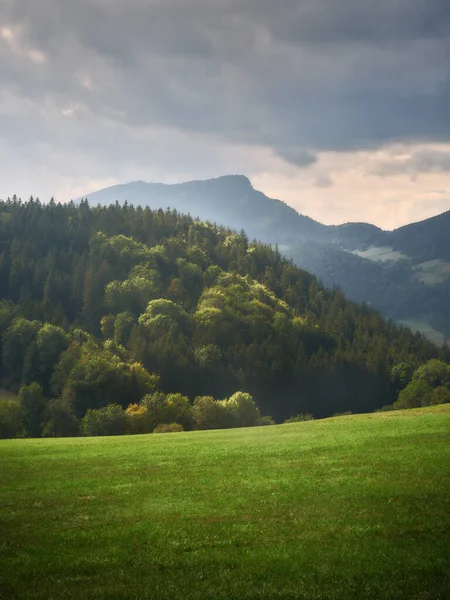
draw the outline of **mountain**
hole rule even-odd
[[[295,243],[299,235],[305,238],[319,240],[326,236],[327,227],[308,217],[301,215],[282,201],[271,199],[253,188],[249,179],[242,175],[231,175],[203,181],[195,181],[172,185],[139,181],[110,187],[88,195],[87,198],[92,205],[108,205],[116,201],[120,203],[127,201],[134,205],[148,206],[153,209],[164,208],[171,208],[183,213],[239,230],[243,228],[249,237],[259,239],[269,243],[277,243],[282,231],[283,244]]]
[[[450,265],[450,230],[450,212],[391,231],[385,231],[368,223],[350,223],[334,226],[327,226],[297,212],[282,201],[269,198],[253,188],[248,178],[241,174],[208,180],[171,185],[137,182],[115,186],[87,195],[91,205],[129,202],[134,205],[148,206],[154,209],[167,207],[238,230],[245,230],[249,238],[279,245],[280,250],[299,266],[312,272],[328,287],[338,285],[351,300],[367,303],[381,311],[384,316],[410,324],[413,328],[424,331],[440,343],[450,336]]]

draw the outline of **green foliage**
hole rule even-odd
[[[416,408],[430,405],[434,392],[433,388],[423,379],[417,379],[410,382],[406,388],[400,392],[398,400],[393,405],[394,409]]]
[[[450,388],[450,365],[447,364],[440,360],[433,359],[420,367],[415,371],[412,378],[414,382],[420,380],[424,381],[434,388],[441,386]]]
[[[235,392],[229,399],[221,401],[225,414],[225,421],[228,427],[249,427],[257,425],[261,415],[251,395],[244,392]]]
[[[430,405],[434,405],[445,404],[450,403],[450,391],[449,387],[439,386],[433,390],[433,394],[430,400]]]
[[[68,401],[77,417],[81,418],[89,408],[99,408],[108,404],[118,403],[124,407],[133,402],[139,402],[144,395],[154,390],[158,383],[158,376],[150,375],[138,362],[127,363],[119,356],[108,349],[107,343],[102,347],[90,341],[72,349],[69,354],[64,354],[61,359],[62,363],[56,371],[52,383],[55,390],[61,389],[62,397]]]
[[[411,380],[412,376],[414,372],[414,368],[412,364],[403,362],[399,364],[394,366],[391,371],[391,381],[394,392],[396,394],[402,390],[408,385]]]
[[[37,347],[39,355],[39,365],[40,375],[37,379],[47,388],[49,385],[54,368],[58,362],[62,352],[67,349],[69,342],[69,336],[62,328],[46,323],[40,329],[37,334]]]
[[[200,430],[219,429],[227,426],[227,417],[226,412],[222,403],[217,401],[212,396],[198,396],[194,401],[192,411],[195,428]]]
[[[26,434],[23,421],[23,414],[19,402],[14,399],[0,399],[0,438],[7,438],[24,437]]]
[[[147,407],[141,404],[134,403],[127,406],[126,413],[128,417],[129,425],[129,433],[134,434],[139,434],[150,433],[152,430]]]
[[[114,322],[114,341],[119,344],[126,346],[128,343],[133,326],[136,322],[134,316],[129,312],[122,312],[117,315]]]
[[[160,282],[158,272],[153,269],[141,269],[137,273],[124,281],[112,281],[106,286],[105,295],[105,301],[107,306],[116,313],[127,312],[137,316],[144,310],[149,301],[159,297],[160,293]]]
[[[162,298],[149,302],[145,311],[139,318],[139,324],[154,335],[159,334],[171,335],[175,334],[179,331],[187,334],[190,324],[190,320],[189,316],[182,306],[170,300]]]
[[[146,408],[147,412],[146,418],[148,423],[148,427],[151,431],[158,425],[176,422],[183,426],[187,430],[192,429],[194,423],[192,413],[192,408],[188,398],[179,393],[170,394],[166,395],[160,391],[145,395],[142,401],[142,405]]]
[[[45,419],[42,433],[43,437],[72,437],[80,435],[80,422],[75,416],[72,409],[67,400],[60,398],[55,399],[50,399],[46,408],[45,415]]]
[[[32,343],[36,341],[36,337],[38,332],[41,327],[41,323],[35,320],[33,321],[23,318],[17,318],[13,323],[5,332],[3,338],[3,343],[2,364],[5,375],[15,382],[22,382],[23,369],[27,359],[31,354],[29,349],[33,350]]]
[[[121,406],[117,404],[109,404],[101,409],[88,409],[81,421],[81,431],[84,436],[102,436],[121,435],[127,433],[129,424],[127,415]]]
[[[45,412],[47,403],[42,386],[36,383],[22,386],[19,391],[18,400],[23,417],[24,426],[28,435],[32,437],[40,437],[42,430]]]
[[[305,413],[307,414],[300,414],[292,416],[284,421],[284,423],[294,423],[308,421],[314,420],[314,416],[309,413]]]

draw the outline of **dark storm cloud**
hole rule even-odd
[[[136,129],[155,124],[193,132],[214,134],[232,142],[268,146],[289,162],[305,167],[314,161],[314,153],[323,150],[344,150],[375,147],[394,141],[450,141],[450,8],[448,0],[382,0],[374,1],[354,0],[248,0],[244,2],[235,0],[77,0],[3,0],[0,10],[0,23],[13,33],[0,40],[1,87],[38,104],[68,111],[67,105],[77,106],[81,128],[83,112]],[[34,50],[44,53],[45,61],[33,61],[25,53]],[[49,125],[47,135],[55,135]]]
[[[378,163],[373,172],[382,176],[387,176],[401,174],[406,174],[415,177],[423,173],[445,173],[450,174],[450,151],[435,149],[418,149],[413,151],[406,157],[401,155],[399,159],[394,156],[389,160],[385,160]]]

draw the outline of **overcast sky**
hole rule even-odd
[[[0,198],[15,194],[64,201],[112,184],[136,180],[178,182],[235,173],[246,174],[258,189],[323,222],[369,221],[388,229],[450,209],[450,0],[0,0]]]

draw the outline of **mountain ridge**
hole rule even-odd
[[[339,286],[350,299],[357,302],[365,302],[381,311],[384,316],[399,321],[425,322],[442,334],[440,339],[450,338],[450,311],[446,299],[450,293],[450,211],[391,230],[384,230],[370,223],[350,222],[337,225],[326,225],[300,213],[281,200],[270,198],[253,187],[249,178],[244,175],[225,175],[220,177],[174,184],[150,183],[140,181],[108,187],[85,196],[91,204],[109,205],[115,201],[154,208],[169,208],[240,231],[244,230],[250,239],[256,239],[275,245],[299,266],[312,272],[328,287]]]

